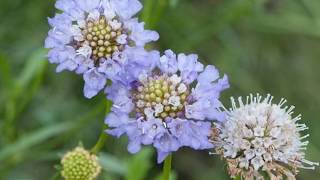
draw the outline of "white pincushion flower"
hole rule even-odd
[[[303,136],[299,133],[309,128],[304,124],[297,123],[301,119],[301,115],[292,117],[294,106],[283,106],[287,101],[283,99],[277,104],[273,104],[271,94],[264,98],[258,94],[257,96],[249,95],[246,100],[245,104],[240,96],[238,99],[239,106],[237,107],[235,100],[231,97],[232,107],[227,113],[226,120],[221,124],[217,124],[213,131],[213,142],[217,144],[216,151],[225,157],[228,163],[229,174],[233,177],[240,176],[245,179],[265,179],[260,173],[263,171],[267,173],[272,180],[282,179],[284,176],[288,179],[294,179],[298,171],[298,168],[313,169],[319,164],[306,160],[304,151],[309,141],[303,141],[309,134]]]

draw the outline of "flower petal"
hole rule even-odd
[[[110,3],[111,5],[114,9],[117,15],[121,17],[120,18],[124,19],[128,19],[130,18],[142,9],[142,4],[137,0],[110,0]]]

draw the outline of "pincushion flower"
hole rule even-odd
[[[153,65],[143,71],[138,71],[136,74],[137,79],[133,81],[128,81],[126,75],[121,83],[114,83],[106,89],[108,96],[113,102],[112,112],[106,118],[105,123],[109,125],[110,129],[106,132],[117,137],[123,135],[127,135],[129,140],[128,151],[132,153],[136,153],[140,150],[142,145],[153,145],[157,150],[159,163],[163,161],[167,155],[185,146],[195,149],[207,149],[213,147],[208,138],[211,132],[211,120],[224,120],[224,113],[219,110],[221,104],[219,100],[220,92],[229,87],[227,76],[219,79],[219,72],[215,67],[210,65],[205,68],[198,60],[197,55],[174,54],[171,50],[167,50],[162,57],[153,56]]]
[[[308,141],[302,141],[310,135],[300,135],[305,130],[309,128],[305,125],[297,122],[301,119],[301,115],[293,117],[294,106],[283,106],[287,101],[283,99],[277,104],[272,104],[273,97],[269,95],[263,99],[260,95],[255,96],[251,95],[246,100],[245,104],[240,96],[238,108],[235,101],[232,97],[232,109],[227,113],[225,121],[221,124],[214,128],[213,142],[216,146],[217,153],[222,155],[226,159],[228,166],[229,174],[233,177],[237,176],[246,179],[264,179],[263,173],[268,175],[273,180],[278,180],[286,178],[294,180],[299,168],[312,169],[318,164],[305,159],[305,151]]]
[[[127,57],[135,53],[141,53],[144,49],[144,45],[149,42],[158,40],[159,36],[156,32],[144,29],[144,23],[138,22],[138,19],[133,17],[142,7],[141,3],[137,0],[57,0],[55,7],[63,13],[57,14],[53,18],[49,18],[49,23],[52,28],[49,32],[44,46],[49,49],[48,58],[51,63],[58,64],[57,69],[57,73],[67,69],[83,75],[85,82],[84,93],[86,97],[90,98],[94,96],[105,87],[107,79],[113,80],[122,69],[129,63],[137,63]]]

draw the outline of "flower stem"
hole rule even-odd
[[[107,139],[107,134],[105,132],[106,129],[108,129],[108,126],[105,124],[104,123],[102,130],[102,131],[99,138],[97,142],[91,150],[92,153],[94,154],[98,154],[105,144],[105,143]],[[107,99],[106,106],[106,115],[108,115],[110,113],[112,105],[112,102],[108,100]]]
[[[163,180],[169,180],[171,171],[171,170],[172,154],[171,154],[167,156],[164,163],[163,170]]]
[[[56,180],[60,179],[60,172],[56,172],[50,179],[51,180]]]

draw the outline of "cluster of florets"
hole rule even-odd
[[[75,48],[81,51],[80,48],[88,48],[91,53],[91,58],[97,66],[100,64],[99,59],[106,58],[104,59],[111,58],[115,52],[120,52],[123,50],[126,43],[127,35],[126,31],[123,27],[122,23],[116,20],[113,20],[109,22],[106,19],[104,15],[98,18],[100,19],[93,20],[89,20],[83,28],[81,28],[81,32],[84,38],[74,43]]]
[[[61,175],[67,180],[92,180],[96,178],[99,174],[101,170],[101,166],[100,166],[96,155],[92,154],[81,147],[78,147],[73,150],[65,154],[61,161],[62,167]]]
[[[299,133],[309,128],[304,124],[297,123],[301,118],[301,114],[296,117],[292,117],[294,106],[288,107],[282,107],[286,101],[282,99],[279,104],[272,104],[273,97],[269,95],[263,99],[258,95],[255,97],[251,95],[244,104],[240,96],[239,101],[239,107],[237,107],[233,98],[232,101],[232,108],[227,114],[226,120],[222,125],[215,128],[214,131],[213,142],[217,145],[216,149],[217,153],[222,155],[227,161],[230,175],[234,177],[240,176],[246,179],[253,179],[254,177],[258,179],[263,179],[262,171],[266,172],[271,179],[282,179],[284,175],[289,179],[294,179],[297,173],[299,168],[313,169],[317,164],[306,160],[304,151],[309,141],[301,141],[310,135],[307,134],[301,137]]]
[[[139,23],[137,19],[132,17],[141,10],[142,6],[138,0],[58,0],[55,7],[63,12],[48,20],[52,28],[49,32],[44,47],[49,48],[48,59],[52,63],[58,64],[57,72],[65,70],[75,71],[77,73],[83,74],[85,82],[84,93],[86,97],[91,98],[104,88],[108,79],[113,80],[117,79],[117,75],[123,71],[127,71],[130,66],[146,63],[134,58],[137,54],[148,53],[143,49],[146,43],[157,40],[159,36],[155,31],[144,30],[144,23]]]
[[[138,79],[125,83],[113,83],[107,90],[108,98],[112,100],[114,104],[111,112],[105,120],[111,129],[107,131],[110,134],[117,136],[125,134],[129,137],[129,144],[128,149],[131,153],[135,153],[139,151],[142,145],[152,145],[157,149],[158,155],[158,162],[162,162],[166,156],[184,146],[191,147],[195,149],[207,149],[213,147],[209,140],[211,121],[214,119],[223,120],[223,113],[219,109],[221,105],[218,99],[221,91],[228,87],[228,81],[226,76],[219,80],[219,72],[212,66],[205,67],[198,60],[197,55],[190,55],[180,54],[177,56],[170,49],[161,57],[154,56],[153,62],[153,66],[146,68],[137,75]]]
[[[187,98],[190,93],[188,86],[182,81],[181,77],[177,76],[176,74],[169,77],[169,76],[165,74],[163,75],[155,75],[153,78],[152,76],[142,80],[141,84],[133,94],[133,100],[135,103],[135,107],[137,118],[143,117],[145,120],[149,116],[155,116],[155,118],[159,118],[164,121],[167,117],[175,118],[183,115],[184,108],[187,104]]]

